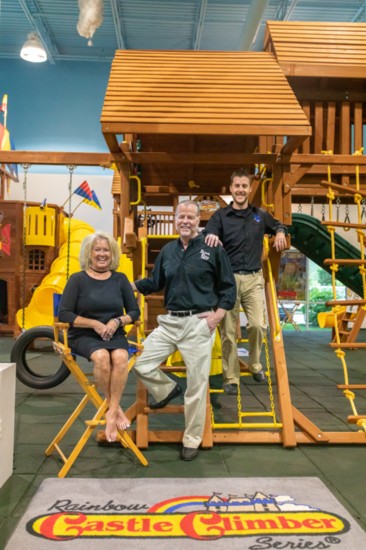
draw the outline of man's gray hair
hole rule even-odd
[[[196,207],[197,211],[197,216],[200,216],[200,207],[199,203],[193,200],[186,200],[179,202],[176,209],[175,216],[177,216],[179,208],[182,205],[186,206],[193,205]]]

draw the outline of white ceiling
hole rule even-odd
[[[0,0],[0,59],[18,59],[20,50],[30,31],[37,31],[48,53],[50,64],[62,61],[112,61],[116,49],[188,50],[262,50],[266,20],[312,21],[346,22],[366,21],[366,0],[104,0],[103,23],[94,33],[92,46],[88,46],[88,40],[79,35],[76,28],[79,16],[78,0]]]

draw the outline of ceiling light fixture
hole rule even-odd
[[[39,63],[47,61],[47,55],[45,50],[37,33],[35,32],[30,32],[26,41],[24,44],[20,53],[20,57],[28,62]]]

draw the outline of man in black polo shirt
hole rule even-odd
[[[235,277],[237,290],[237,299],[234,309],[228,312],[220,324],[220,330],[222,345],[223,387],[226,393],[237,396],[240,377],[240,365],[238,360],[236,335],[239,315],[241,305],[246,315],[248,322],[249,357],[248,366],[255,381],[260,382],[266,379],[260,361],[261,350],[265,326],[264,319],[264,300],[263,281],[261,260],[263,251],[263,239],[265,234],[275,235],[274,246],[277,251],[282,251],[286,246],[287,228],[266,211],[249,204],[249,197],[251,190],[252,178],[245,169],[241,169],[234,172],[231,177],[230,191],[233,200],[227,207],[221,208],[215,212],[205,227],[206,243],[212,246],[216,246],[220,240],[229,256]]]
[[[224,249],[220,246],[212,248],[205,244],[203,235],[198,233],[200,219],[198,203],[192,201],[183,201],[178,205],[175,215],[175,225],[180,237],[164,246],[157,258],[150,277],[133,282],[131,287],[145,295],[165,289],[164,304],[168,314],[158,316],[159,325],[144,342],[144,350],[134,366],[134,372],[142,381],[155,400],[149,407],[155,409],[164,407],[174,398],[183,393],[181,388],[158,367],[173,353],[179,349],[185,363],[187,372],[187,388],[184,395],[185,427],[183,438],[183,445],[180,456],[182,460],[193,460],[197,455],[202,438],[206,414],[206,396],[210,370],[212,349],[216,327],[223,318],[227,310],[231,310],[235,303],[235,281],[228,257]]]

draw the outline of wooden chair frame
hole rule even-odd
[[[297,300],[293,302],[286,301],[282,300],[284,301],[279,301],[279,304],[284,313],[283,317],[281,321],[281,327],[285,327],[286,324],[290,324],[294,327],[296,331],[300,332],[301,330],[294,318],[294,316],[297,310],[301,305],[301,302]],[[287,304],[294,304],[291,306]]]

